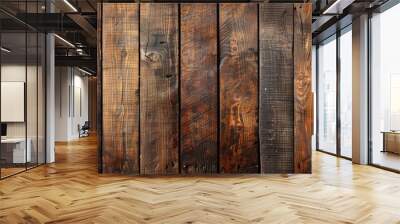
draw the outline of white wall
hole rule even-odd
[[[28,72],[28,74],[31,74],[34,69],[36,75],[36,67],[31,66],[25,67],[25,64],[5,64],[1,66],[1,81],[6,82],[10,81],[25,82],[26,84],[26,68]],[[10,137],[25,137],[25,122],[10,122],[12,123],[7,123],[7,136]],[[34,93],[29,93],[29,90],[26,96],[30,97],[31,96],[36,97],[36,88]],[[29,122],[33,119],[29,119],[29,113],[28,115],[28,120]],[[6,110],[8,108],[1,108],[2,110]],[[36,119],[35,122],[36,124]]]
[[[88,77],[75,68],[69,67],[56,67],[55,96],[55,141],[67,141],[79,138],[78,125],[83,125],[85,121],[88,121]]]

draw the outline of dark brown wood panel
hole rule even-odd
[[[103,156],[104,172],[109,173],[139,174],[138,138],[139,116],[139,99],[138,95],[139,83],[138,67],[139,63],[138,54],[138,4],[103,4],[103,41],[102,46],[103,52],[103,66],[102,68],[103,76]]]
[[[102,143],[103,135],[102,128],[103,118],[103,114],[102,87],[103,89],[102,76],[103,76],[102,69],[103,64],[102,57],[102,24],[103,4],[98,4],[97,7],[97,97],[96,104],[97,102],[96,118],[97,126],[96,124],[97,144],[97,168],[99,173],[103,173],[103,141]]]
[[[140,9],[140,50],[141,54],[140,69],[141,78],[140,81],[140,103],[141,107],[140,116],[141,166],[141,174],[175,174],[179,173],[179,106],[178,92],[179,74],[179,27],[178,4],[170,4],[142,3]]]
[[[258,32],[258,5],[254,3],[242,3],[238,4],[230,3],[220,4],[219,30],[220,38],[220,172],[225,173],[257,173],[259,168],[258,147],[258,40],[257,36]]]
[[[216,173],[218,170],[218,126],[218,99],[217,52],[217,5],[213,3],[209,4],[182,4],[181,7],[181,107],[181,133],[180,137],[181,145],[181,172],[186,174],[203,173]]]
[[[308,4],[294,4],[294,84],[294,122],[294,134],[294,153],[295,173],[311,173],[311,143],[313,115],[313,100],[311,88],[311,52],[312,46],[311,27],[312,5],[307,3]]]
[[[264,3],[260,5],[260,23],[259,27],[260,55],[260,138],[260,149],[261,173],[288,173],[293,172],[294,116],[294,100],[293,96],[294,92],[293,87],[294,83],[293,66],[293,4],[284,4]]]

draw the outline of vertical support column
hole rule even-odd
[[[50,33],[46,35],[46,59],[47,63],[46,68],[46,163],[50,163],[55,162],[55,147],[54,143],[55,133],[55,46],[54,35]]]
[[[361,164],[368,164],[368,85],[368,15],[362,15],[359,17],[354,19],[352,27],[353,32],[352,36],[353,56],[352,60],[353,64],[352,92],[353,97],[352,104],[352,158],[354,163]]]
[[[46,152],[46,156],[45,163],[50,163],[55,162],[55,146],[54,142],[55,134],[55,43],[54,34],[50,33],[46,35],[46,68],[45,66],[46,72],[45,71],[46,86],[45,84],[46,92],[46,118],[45,116],[46,122],[45,132],[46,134],[45,140]],[[50,13],[54,11],[54,6],[48,0],[46,3],[46,12]]]

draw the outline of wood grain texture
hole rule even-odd
[[[220,36],[220,172],[225,173],[254,173],[258,172],[259,161],[258,154],[258,40],[257,35],[258,23],[258,8],[257,4],[251,3],[242,3],[238,4],[228,3],[220,4],[219,30]]]
[[[96,123],[97,117],[96,118],[97,113],[97,79],[98,81],[97,77],[89,77],[88,80],[88,118],[91,132],[95,132],[97,128],[97,121]]]
[[[138,4],[103,4],[103,11],[103,73],[103,161],[103,171],[107,173],[112,173],[139,174],[139,163],[138,146],[139,140],[139,99],[138,95],[139,81],[138,67],[139,63],[138,54]]]
[[[260,5],[260,34],[260,106],[260,147],[261,173],[293,173],[293,143],[294,131],[293,127],[294,123],[294,101],[293,96],[294,92],[293,87],[294,83],[293,68],[293,4],[284,4],[264,3]]]
[[[179,67],[179,29],[178,4],[170,4],[142,3],[140,9],[140,50],[141,54],[140,69],[141,76],[140,89],[140,102],[141,106],[140,119],[141,134],[140,132],[141,150],[141,174],[175,174],[179,173],[179,142],[178,138],[179,132],[179,101],[178,97]]]
[[[313,115],[313,100],[311,88],[311,60],[312,44],[311,27],[312,5],[307,3],[308,4],[294,4],[294,109],[294,135],[294,153],[295,173],[311,173],[311,143]]]
[[[181,145],[181,172],[186,174],[201,173],[216,173],[218,170],[218,99],[217,52],[217,4],[182,4],[181,7],[181,107],[181,133],[180,137]]]
[[[103,88],[102,77],[103,76],[102,69],[103,64],[102,57],[102,24],[103,4],[97,4],[97,101],[96,121],[97,145],[97,163],[98,172],[101,173],[103,172],[103,143],[102,139],[103,139],[102,125],[103,121],[103,112],[102,89]]]

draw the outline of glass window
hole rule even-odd
[[[28,23],[36,23],[31,19],[27,19],[27,23],[13,17],[11,14],[17,14],[22,16],[26,13],[43,13],[45,1],[1,1],[0,7],[6,8],[13,13],[7,14],[0,11],[0,39],[1,55],[0,59],[1,103],[1,133],[0,156],[0,179],[12,175],[34,167],[45,162],[45,60],[46,56],[45,47],[46,42],[45,35]]]
[[[400,31],[396,28],[400,19],[400,4],[380,14],[375,14],[371,19],[371,68],[372,66],[371,76],[370,121],[371,119],[370,129],[372,144],[372,163],[378,165],[393,169],[400,170],[400,103],[399,99],[400,93],[400,65],[399,61],[400,43]]]
[[[340,38],[340,144],[341,144],[340,148],[341,156],[352,158],[352,38],[351,25],[342,31]]]
[[[326,41],[319,45],[318,52],[318,149],[332,153],[336,153],[336,108],[336,75],[337,77],[336,68],[336,36],[333,36]]]

